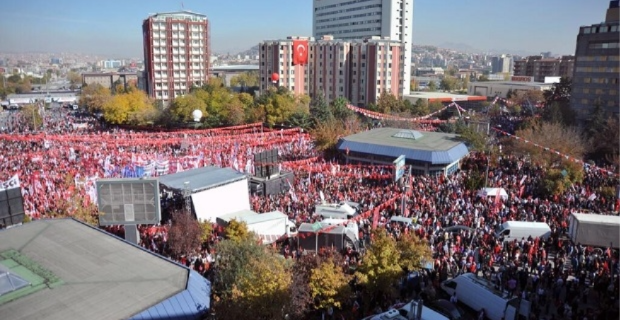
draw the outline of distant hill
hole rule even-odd
[[[243,55],[241,56],[247,55],[254,56],[259,54],[259,46],[257,45],[255,46],[254,46],[249,49],[236,53],[235,55]]]

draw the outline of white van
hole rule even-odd
[[[418,301],[413,300],[408,303],[403,305],[393,306],[392,309],[382,313],[364,318],[362,320],[433,320],[449,320],[448,318],[441,314],[423,305],[423,303],[420,305]]]
[[[356,209],[346,202],[335,204],[321,204],[315,206],[315,215],[319,215],[325,218],[342,219],[350,219],[358,213],[357,209]]]
[[[548,224],[543,222],[512,221],[507,221],[502,224],[500,229],[496,234],[498,238],[503,238],[503,242],[509,242],[515,240],[520,241],[522,238],[527,239],[531,236],[533,238],[538,237],[546,241],[551,235],[551,230]]]
[[[493,283],[483,278],[480,278],[471,273],[466,273],[455,278],[447,280],[441,283],[441,289],[451,296],[455,293],[459,302],[478,312],[484,308],[487,318],[493,320],[511,319],[516,319],[517,308],[519,311],[520,319],[529,319],[531,305],[529,301],[520,299],[516,296],[510,297],[507,291],[496,290]]]

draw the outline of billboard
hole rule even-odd
[[[97,199],[99,210],[99,225],[126,225],[149,224],[159,224],[161,219],[160,199],[159,190],[159,183],[157,179],[102,179],[96,181]]]
[[[6,189],[0,187],[0,229],[14,225],[19,224],[23,222],[25,216],[25,212],[23,203],[23,199],[21,189],[19,186]]]
[[[405,169],[406,158],[405,155],[401,155],[393,162],[394,168],[394,182],[397,182],[404,175]]]

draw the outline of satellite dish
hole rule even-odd
[[[196,122],[199,122],[201,119],[203,115],[202,111],[198,110],[194,110],[192,113],[193,120]]]

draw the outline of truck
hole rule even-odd
[[[245,223],[248,230],[255,233],[261,240],[263,244],[269,244],[289,238],[295,237],[297,234],[297,229],[295,223],[289,220],[287,215],[279,211],[268,212],[264,213],[259,213],[249,210],[245,210],[237,212],[231,213],[220,216],[216,219],[217,223],[223,227],[225,227],[233,220]]]
[[[620,216],[614,215],[606,215],[591,213],[572,213],[569,219],[569,223],[568,236],[573,243],[588,246],[604,248],[619,248],[620,236]]]
[[[446,280],[440,284],[441,289],[450,296],[456,295],[458,301],[478,313],[484,309],[486,317],[491,320],[506,320],[529,319],[531,308],[531,304],[528,300],[522,299],[503,290],[498,290],[492,282],[486,279],[479,277],[472,273],[466,273],[452,279]]]

